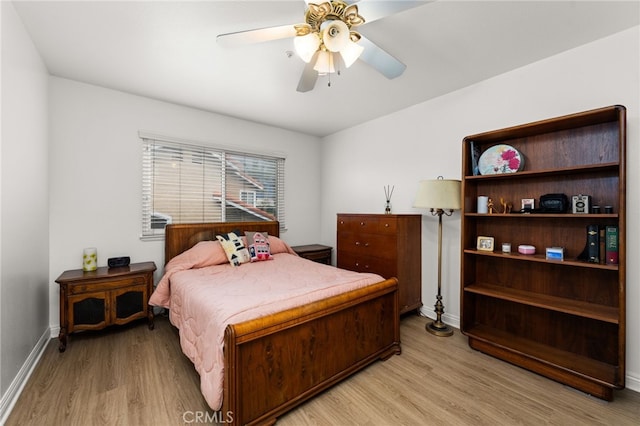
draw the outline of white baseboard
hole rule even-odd
[[[35,367],[38,363],[50,339],[51,331],[47,328],[36,344],[6,391],[2,396],[0,403],[0,425],[3,425],[6,421],[23,389],[32,373]]]
[[[627,373],[626,377],[625,375],[625,380],[626,388],[637,392],[640,392],[640,377]]]
[[[50,338],[58,338],[60,330],[60,327],[58,326],[50,326]]]

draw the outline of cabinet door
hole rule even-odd
[[[109,324],[109,305],[108,292],[100,291],[101,292],[86,293],[78,295],[70,296],[68,302],[68,310],[67,314],[68,320],[68,328],[67,332],[70,333],[76,330],[89,330],[100,329]]]
[[[111,300],[113,305],[111,323],[116,324],[124,324],[135,319],[147,317],[147,305],[148,297],[146,283],[111,291]]]

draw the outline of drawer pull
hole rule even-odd
[[[389,228],[387,227],[391,226],[387,223],[385,223],[385,227]]]
[[[360,225],[363,226],[365,225],[365,222],[360,222]]]

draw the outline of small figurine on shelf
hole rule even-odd
[[[488,214],[493,214],[494,212],[494,206],[493,201],[490,197],[487,202]]]
[[[500,203],[502,207],[502,213],[505,214],[510,213],[512,209],[512,204],[504,200],[505,199],[501,197],[500,199]]]
[[[390,187],[388,185],[384,188],[386,200],[385,209],[385,214],[391,214],[391,202],[390,202],[392,194],[393,194],[394,186]]]

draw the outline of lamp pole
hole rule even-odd
[[[446,337],[453,335],[453,329],[442,321],[441,318],[444,312],[444,306],[442,302],[441,287],[442,251],[442,215],[450,216],[453,214],[453,210],[446,211],[439,208],[437,209],[431,208],[431,214],[434,216],[438,215],[438,278],[437,299],[435,305],[436,320],[429,323],[425,326],[427,331],[437,336]]]

